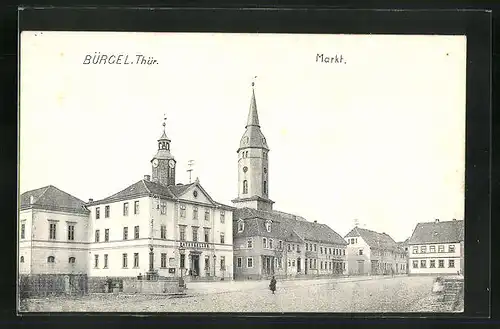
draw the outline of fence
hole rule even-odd
[[[29,275],[20,275],[19,280],[19,293],[21,298],[43,297],[53,295],[83,295],[88,293],[88,280],[86,274],[31,274]]]

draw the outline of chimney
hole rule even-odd
[[[439,219],[435,219],[435,223],[439,223]]]
[[[30,204],[33,204],[34,202],[34,197],[32,194],[30,197]]]
[[[149,181],[151,180],[151,176],[149,175],[144,175],[144,180]]]
[[[93,202],[93,198],[89,198],[89,203],[92,202]]]
[[[317,223],[317,220],[314,220],[314,223]]]
[[[453,221],[456,221],[456,218],[453,218]]]

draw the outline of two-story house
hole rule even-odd
[[[408,242],[409,260],[409,275],[450,275],[463,273],[464,267],[464,220],[441,221],[437,219],[433,222],[425,222],[417,224]]]
[[[381,233],[358,227],[354,227],[345,237],[348,244],[347,251],[347,258],[349,270],[349,274],[354,275],[360,275],[399,274],[407,273],[407,261],[405,252],[387,233]]]
[[[25,192],[20,196],[19,229],[19,274],[83,274],[87,272],[88,252],[88,242],[87,238],[89,211],[87,210],[83,201],[49,184],[48,186]]]

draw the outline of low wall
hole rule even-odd
[[[155,281],[141,280],[127,280],[123,282],[123,292],[133,294],[137,293],[146,294],[155,294],[176,293],[180,292],[179,282],[171,280],[166,281],[164,280]]]
[[[88,277],[84,274],[31,274],[27,275],[19,275],[19,290],[20,298],[42,297],[52,295],[85,295],[88,291]]]

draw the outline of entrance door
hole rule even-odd
[[[266,257],[266,274],[270,274],[271,264],[271,259],[268,257]]]
[[[199,255],[192,255],[192,275],[195,276],[199,276],[200,274],[199,257]]]
[[[298,258],[297,261],[297,272],[300,273],[301,271],[301,258]]]
[[[358,261],[358,274],[363,274],[364,272],[364,262],[362,261]]]
[[[308,272],[308,268],[307,263],[308,265],[308,259],[305,259],[305,274],[309,273]]]

